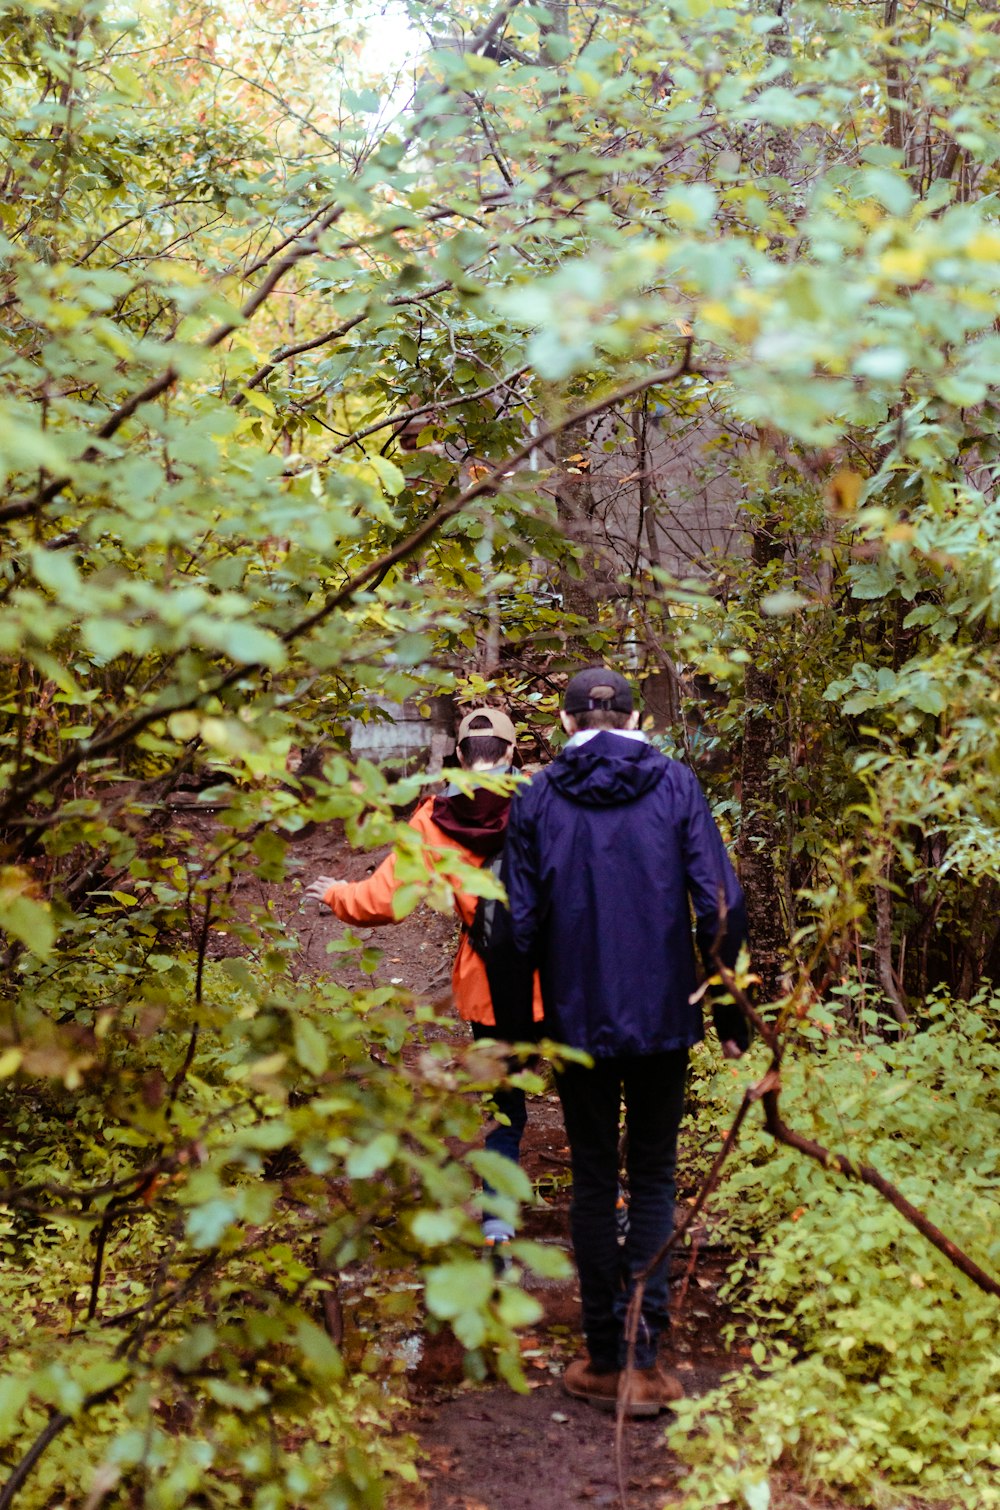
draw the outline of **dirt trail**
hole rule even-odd
[[[412,1362],[405,1379],[411,1407],[399,1426],[417,1436],[424,1454],[420,1486],[393,1497],[391,1510],[558,1510],[591,1505],[623,1510],[652,1510],[680,1503],[683,1469],[664,1444],[664,1418],[627,1423],[624,1443],[625,1505],[619,1497],[614,1418],[564,1395],[559,1380],[566,1362],[582,1351],[579,1297],[574,1279],[556,1282],[528,1276],[523,1283],[543,1305],[543,1317],[521,1343],[529,1389],[523,1396],[502,1385],[473,1385],[463,1377],[463,1350],[447,1329],[412,1337]],[[352,853],[338,823],[306,830],[293,841],[289,857],[290,880],[275,886],[247,876],[239,885],[244,903],[264,904],[301,937],[300,972],[326,971],[347,987],[398,985],[445,1008],[450,1000],[450,972],[458,935],[455,919],[421,908],[395,927],[352,930],[368,945],[382,952],[370,974],[361,971],[350,957],[326,952],[346,931],[325,909],[301,910],[301,889],[320,873],[355,881],[369,875],[386,852]],[[732,1318],[717,1293],[726,1271],[726,1254],[711,1243],[711,1225],[695,1229],[695,1255],[688,1249],[674,1258],[673,1328],[663,1347],[662,1360],[679,1374],[690,1396],[705,1394],[733,1370],[749,1366],[749,1346],[739,1340],[728,1349],[721,1334]],[[557,1096],[550,1094],[532,1098],[521,1158],[535,1192],[535,1204],[524,1213],[523,1235],[570,1251],[568,1154]],[[797,1484],[777,1474],[771,1480],[773,1510],[847,1510],[841,1501],[803,1493]],[[678,1200],[691,1200],[695,1193],[681,1139]],[[192,829],[214,837],[215,820],[210,812],[192,812],[184,817]],[[469,1043],[466,1027],[456,1019],[454,1029],[429,1030],[457,1046]],[[242,945],[223,936],[214,938],[213,954],[238,953]]]
[[[412,1424],[427,1454],[421,1510],[559,1510],[578,1505],[619,1506],[613,1418],[565,1395],[559,1380],[565,1363],[581,1352],[579,1296],[575,1280],[549,1281],[528,1277],[524,1286],[542,1302],[544,1316],[521,1344],[530,1392],[521,1396],[504,1387],[472,1388],[461,1383],[461,1351],[442,1337],[431,1339],[411,1382],[417,1406]],[[723,1256],[710,1248],[699,1253],[692,1272],[686,1253],[675,1260],[675,1294],[685,1293],[662,1358],[679,1373],[689,1394],[700,1394],[715,1386],[727,1371],[745,1365],[745,1357],[727,1350],[720,1335],[728,1315],[717,1294],[725,1266]],[[557,1097],[532,1099],[522,1161],[537,1193],[537,1204],[524,1214],[524,1235],[570,1249],[568,1229],[569,1191],[564,1163],[567,1153]],[[653,1510],[672,1501],[678,1466],[663,1444],[662,1419],[630,1423],[626,1431],[626,1475],[629,1510]]]
[[[530,1391],[521,1396],[504,1386],[473,1386],[463,1379],[462,1349],[447,1330],[422,1336],[406,1381],[413,1408],[402,1424],[417,1435],[426,1455],[420,1493],[406,1495],[406,1505],[424,1510],[559,1510],[578,1505],[618,1506],[614,1418],[567,1397],[559,1381],[565,1363],[581,1351],[579,1296],[575,1280],[553,1281],[528,1276],[524,1286],[540,1300],[545,1314],[521,1343]],[[692,1267],[686,1252],[675,1259],[676,1295],[684,1294],[663,1359],[681,1375],[689,1394],[703,1393],[746,1358],[725,1348],[720,1335],[728,1314],[717,1296],[725,1259],[705,1244]],[[340,961],[335,971],[344,984],[401,985],[418,995],[447,1000],[451,962],[457,941],[455,921],[422,907],[401,925],[353,931],[383,955],[369,976]],[[521,1161],[536,1191],[536,1203],[524,1214],[523,1235],[570,1251],[568,1154],[557,1096],[552,1093],[531,1099]],[[625,1457],[629,1510],[652,1510],[676,1498],[677,1464],[663,1444],[662,1419],[629,1424]],[[355,881],[369,874],[385,852],[354,854],[345,846],[339,827],[330,824],[301,837],[293,846],[293,866],[304,884],[320,872]],[[326,946],[343,935],[344,927],[324,911],[296,917],[305,969],[332,969]],[[261,896],[291,921],[298,904],[292,888],[261,887]],[[453,1038],[457,1046],[468,1041],[465,1027],[456,1020]]]

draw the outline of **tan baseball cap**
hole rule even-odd
[[[485,736],[492,735],[501,739],[510,744],[516,744],[516,730],[510,717],[500,709],[484,706],[469,711],[462,719],[458,729],[457,742],[461,743],[467,737]],[[481,719],[488,719],[489,727],[480,727],[473,729],[469,726],[474,722]]]

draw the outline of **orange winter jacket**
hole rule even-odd
[[[487,1026],[496,1025],[484,961],[472,947],[465,930],[472,924],[478,898],[456,889],[454,896],[455,911],[463,927],[452,973],[453,996],[460,1018]],[[398,921],[393,914],[393,897],[400,884],[396,877],[396,855],[391,852],[369,878],[360,882],[334,884],[326,893],[323,900],[341,921],[358,926],[376,926]],[[466,864],[481,866],[485,856],[475,854],[443,831],[433,819],[435,799],[431,798],[417,808],[409,822],[429,849],[455,851]],[[534,1019],[539,1021],[543,1015],[539,983],[536,975],[534,986]]]

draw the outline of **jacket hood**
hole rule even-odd
[[[548,769],[547,776],[560,795],[583,806],[596,807],[616,806],[633,801],[652,789],[661,779],[668,764],[660,752],[644,742],[623,738],[607,731],[600,731],[584,743],[566,748]]]
[[[510,795],[493,792],[479,788],[470,793],[453,792],[438,796],[434,799],[431,811],[433,821],[441,831],[474,854],[489,859],[503,847],[511,800]]]

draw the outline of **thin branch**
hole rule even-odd
[[[63,1429],[82,1414],[111,1399],[120,1391],[131,1375],[127,1373],[118,1382],[86,1396],[74,1415],[64,1412],[55,1413],[40,1433],[27,1453],[21,1460],[0,1492],[0,1510],[9,1510],[15,1496],[47,1449]]]
[[[199,344],[208,352],[221,344],[255,313],[268,298],[282,278],[299,262],[317,251],[319,237],[344,214],[345,206],[333,205],[320,220],[315,231],[292,247],[275,265],[242,307],[238,319],[218,325]],[[76,465],[95,461],[102,453],[102,447],[96,442],[111,439],[126,421],[138,410],[168,391],[179,378],[179,370],[170,364],[143,388],[134,393],[115,410],[95,432],[95,439],[76,460]],[[64,474],[53,479],[32,497],[15,501],[0,509],[0,523],[37,514],[72,482],[71,475]]]
[[[231,402],[233,407],[239,407],[245,403],[245,391],[256,388],[265,381],[280,363],[341,338],[365,320],[372,311],[368,308],[356,316],[330,329],[319,336],[277,348],[268,359],[242,386],[242,390]],[[418,294],[395,296],[385,301],[387,307],[400,307],[422,302],[450,289],[452,285],[451,280],[445,280]]]
[[[772,1027],[765,1038],[775,1058],[765,1080],[773,1079],[760,1096],[766,1129],[776,1141],[793,1148],[845,1177],[865,1184],[875,1190],[959,1270],[985,1293],[1000,1297],[1000,1282],[984,1270],[904,1196],[900,1190],[871,1165],[860,1163],[797,1132],[784,1121],[780,1111],[780,1047],[776,1031]],[[748,998],[729,969],[716,959],[716,967],[726,987],[742,1011],[749,1017],[752,1011]],[[752,1020],[760,1021],[758,1013],[754,1012]]]
[[[691,365],[692,342],[687,340],[681,360],[672,368],[656,369],[541,430],[508,457],[434,513],[412,533],[349,579],[338,591],[328,596],[318,609],[280,635],[286,646],[314,629],[394,565],[414,554],[445,524],[478,498],[492,496],[500,490],[512,469],[569,425],[580,423],[646,389],[668,384],[695,370]],[[156,703],[115,730],[110,730],[100,738],[77,743],[59,762],[37,773],[32,780],[12,790],[0,805],[0,826],[34,796],[55,786],[82,765],[117,751],[154,723],[182,711],[186,711],[227,690],[236,682],[263,674],[267,669],[261,662],[235,666],[215,683],[171,703]]]
[[[713,963],[729,993],[771,1051],[771,1062],[761,1080],[746,1089],[739,1108],[720,1149],[694,1200],[666,1241],[638,1275],[626,1316],[625,1335],[627,1350],[623,1387],[619,1392],[616,1426],[616,1466],[622,1505],[627,1504],[624,1468],[624,1437],[629,1381],[635,1367],[634,1356],[643,1299],[648,1280],[686,1234],[716,1185],[724,1165],[735,1146],[744,1121],[753,1103],[761,1102],[765,1127],[775,1141],[799,1151],[827,1168],[872,1187],[962,1273],[986,1293],[1000,1297],[1000,1281],[988,1274],[871,1165],[861,1164],[793,1130],[780,1115],[781,1063],[784,1046],[778,1029],[761,1017],[729,968],[716,956]]]
[[[266,301],[284,276],[300,262],[318,252],[320,237],[334,225],[346,211],[346,205],[334,202],[305,224],[314,227],[306,234],[300,232],[298,238],[285,243],[289,248],[244,303],[236,319],[218,325],[200,343],[203,350],[212,351],[250,319]],[[181,373],[171,363],[144,387],[122,403],[94,433],[95,439],[76,460],[74,465],[92,462],[100,457],[103,448],[96,442],[110,439],[136,411],[159,397],[176,383]],[[31,516],[40,512],[70,485],[72,476],[64,474],[53,479],[30,498],[23,498],[0,508],[0,523]],[[520,2],[507,0],[497,11],[482,31],[474,37],[469,50],[478,52],[485,47]],[[403,151],[411,143],[428,117],[427,111],[417,117],[402,144]],[[246,277],[270,262],[276,252],[276,247],[245,272]]]
[[[330,456],[335,456],[380,430],[395,426],[416,418],[486,398],[502,389],[510,387],[531,368],[525,364],[487,388],[456,396],[447,400],[429,402],[416,408],[397,411],[353,433],[334,448]]]
[[[164,211],[183,204],[203,202],[196,196],[185,196],[180,198],[164,202],[144,209],[122,221],[107,231],[94,241],[90,245],[77,259],[76,265],[81,266],[105,243],[121,231],[137,221],[146,220],[151,213]]]

